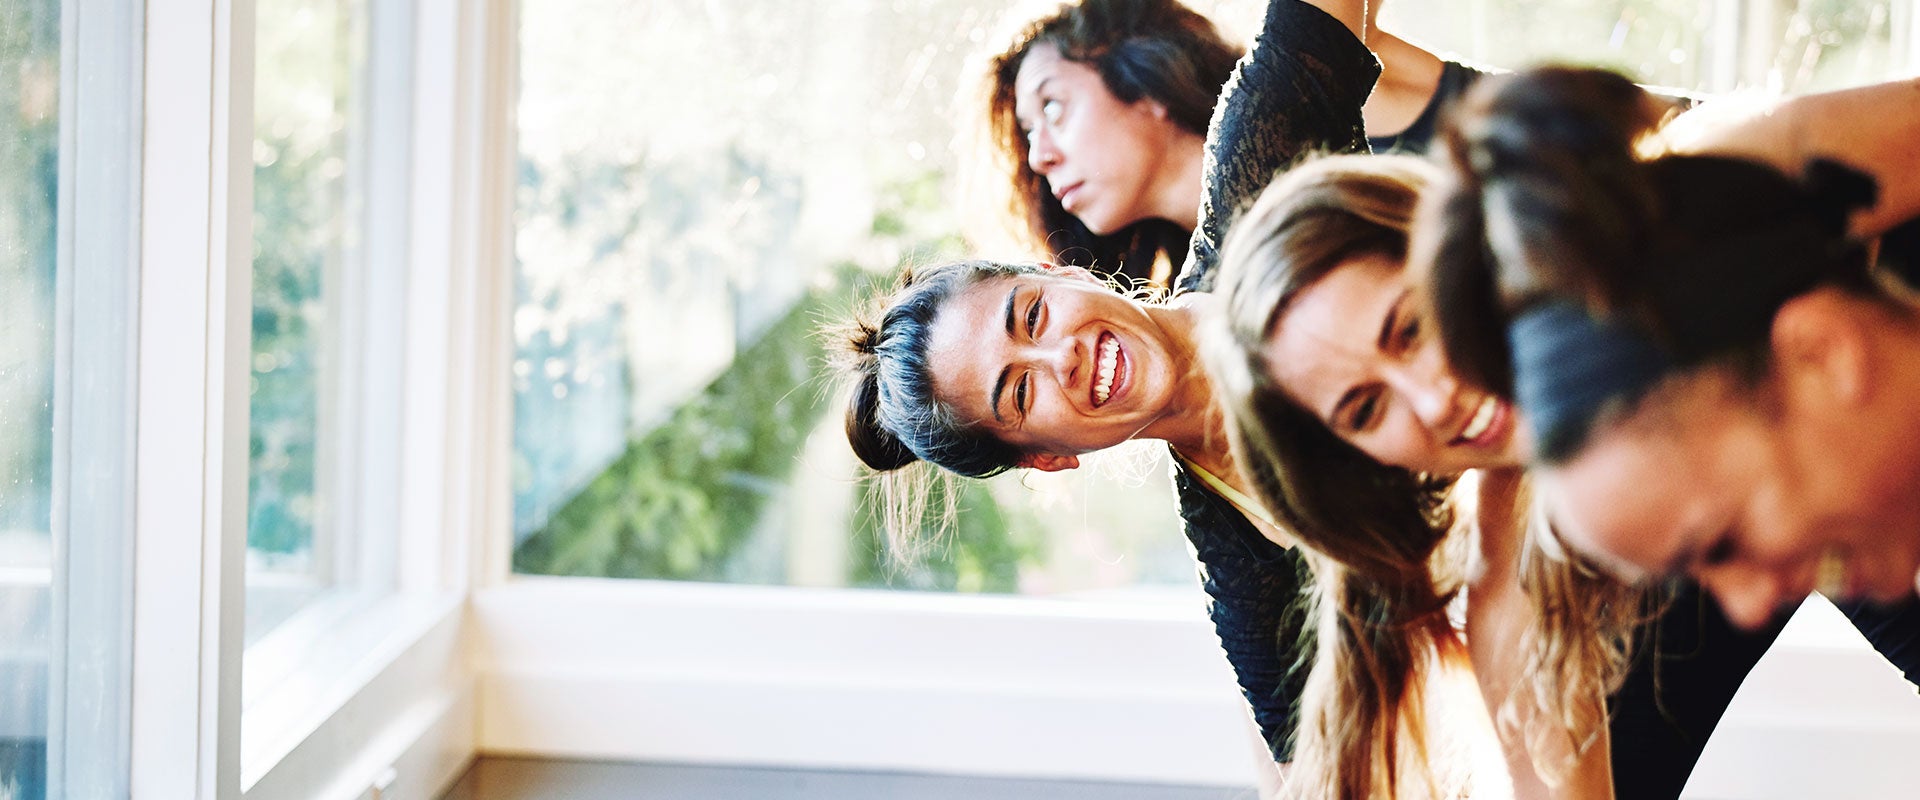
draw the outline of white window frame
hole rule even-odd
[[[1185,600],[1099,604],[1061,600],[511,576],[510,564],[511,339],[517,16],[514,0],[421,0],[413,4],[409,159],[387,166],[410,183],[389,220],[403,219],[404,262],[390,264],[406,313],[388,316],[396,340],[377,369],[399,394],[400,414],[359,429],[357,446],[391,455],[392,499],[364,506],[355,530],[393,538],[392,593],[279,654],[282,676],[243,696],[240,675],[252,665],[243,650],[252,192],[252,0],[180,0],[145,7],[140,206],[133,519],[132,684],[126,777],[133,796],[212,800],[300,798],[436,798],[476,753],[1236,785],[1251,785],[1254,756],[1242,705],[1200,607]],[[1789,708],[1781,738],[1809,724]],[[1816,673],[1803,658],[1788,679]]]
[[[373,88],[372,113],[411,122],[370,154],[369,191],[390,204],[369,220],[364,327],[353,331],[364,382],[355,391],[392,400],[351,428],[348,447],[367,466],[352,473],[362,489],[342,529],[390,548],[340,548],[349,570],[393,591],[347,601],[353,613],[329,615],[325,603],[303,612],[248,657],[243,638],[251,287],[253,4],[248,0],[191,0],[148,8],[143,153],[135,532],[133,724],[129,776],[134,796],[180,798],[435,798],[465,767],[473,755],[473,681],[465,666],[465,590],[472,570],[466,536],[474,464],[465,422],[475,417],[471,355],[463,351],[477,323],[464,296],[475,286],[473,168],[487,135],[474,121],[487,97],[478,90],[492,11],[455,0],[369,5],[389,39],[375,49],[407,56],[387,69],[412,75],[412,91]],[[265,679],[241,692],[242,672]]]

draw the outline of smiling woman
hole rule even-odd
[[[1306,150],[1365,148],[1360,111],[1380,68],[1358,37],[1364,22],[1363,3],[1326,2],[1337,14],[1297,0],[1272,0],[1258,45],[1238,64],[1209,129],[1203,152],[1209,168],[1187,201],[1196,214],[1195,239],[1175,295],[1163,303],[1139,302],[1104,287],[1084,270],[965,261],[907,274],[877,314],[853,324],[844,337],[853,392],[846,418],[847,437],[864,463],[880,473],[890,499],[888,533],[897,548],[913,550],[929,482],[955,475],[987,475],[1023,466],[1052,471],[1076,466],[1082,454],[1133,439],[1160,439],[1171,445],[1185,534],[1199,563],[1216,633],[1273,756],[1282,762],[1292,758],[1295,699],[1306,673],[1296,668],[1303,558],[1257,502],[1223,444],[1210,384],[1198,367],[1194,326],[1215,303],[1207,293],[1226,210],[1238,208],[1264,180]],[[1066,171],[1046,115],[1065,125],[1073,112],[1063,104],[1048,112],[1038,90],[1069,78],[1028,73],[1036,102],[1014,105],[1009,85],[1007,126],[1036,128],[1034,169],[1072,178],[1066,198],[1085,211],[1102,207],[1092,175]]]
[[[1018,276],[972,285],[949,304],[930,329],[929,360],[937,399],[1021,452],[1017,465],[1052,471],[1078,466],[1078,455],[1105,449],[1137,436],[1171,440],[1180,438],[1178,420],[1193,409],[1196,392],[1189,388],[1182,394],[1177,365],[1191,363],[1191,321],[1188,304],[1169,306],[1144,303],[1121,297],[1084,270],[1062,266],[1043,276]]]

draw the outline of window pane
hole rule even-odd
[[[1106,469],[1010,476],[961,488],[959,523],[944,547],[909,569],[889,565],[879,547],[872,487],[862,483],[839,429],[841,410],[822,373],[823,346],[810,333],[901,267],[960,255],[955,133],[974,118],[964,64],[1001,27],[1006,0],[930,0],[787,4],[566,0],[522,6],[514,391],[514,570],[527,573],[813,585],[887,586],[974,591],[1068,592],[1147,584],[1191,585],[1192,566],[1172,506],[1163,449],[1145,445],[1104,459]],[[1903,61],[1898,30],[1911,27],[1912,0],[1751,0],[1736,20],[1712,16],[1729,3],[1691,0],[1454,0],[1387,5],[1387,25],[1404,36],[1495,66],[1518,67],[1549,58],[1617,66],[1650,83],[1696,89],[1772,86],[1801,90],[1873,79]],[[1193,2],[1244,43],[1262,16],[1264,0]]]
[[[523,6],[515,390],[515,569],[522,572],[787,584],[1052,592],[1152,583],[1191,585],[1191,571],[1157,447],[1110,462],[1139,476],[1123,482],[1091,474],[1014,477],[964,488],[959,523],[948,545],[916,568],[896,572],[882,557],[870,499],[839,429],[838,401],[822,379],[822,349],[812,330],[904,263],[949,259],[961,254],[948,180],[956,162],[950,109],[967,57],[998,20],[1004,0],[767,4],[571,0]]]
[[[55,285],[60,81],[61,9],[58,0],[0,0],[0,797],[39,798],[46,796],[52,545],[51,539]]]
[[[329,0],[261,0],[256,9],[254,296],[251,401],[247,637],[250,643],[281,622],[335,580],[330,548],[338,498],[330,470],[337,469],[342,371],[338,344],[343,265],[356,254],[359,241],[357,188],[351,174],[362,124],[360,75],[365,59],[365,24],[362,4]]]
[[[1750,0],[1736,4],[1709,0],[1466,0],[1440,3],[1389,3],[1382,12],[1382,26],[1407,38],[1495,67],[1518,68],[1545,61],[1599,64],[1619,69],[1646,84],[1712,92],[1748,88],[1799,93],[1887,79],[1910,67],[1913,0]]]

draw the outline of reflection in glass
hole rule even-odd
[[[0,0],[0,797],[38,800],[46,796],[51,607],[49,590],[54,549],[51,534],[56,221],[59,157],[61,10],[58,0]]]
[[[254,288],[251,371],[247,639],[255,640],[314,596],[330,578],[328,558],[330,437],[335,439],[338,351],[332,342],[339,320],[341,263],[352,256],[358,243],[356,186],[349,169],[357,154],[366,34],[362,4],[337,0],[263,0],[256,5]]]

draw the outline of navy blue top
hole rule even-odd
[[[1418,117],[1398,134],[1368,137],[1372,152],[1419,155],[1426,153],[1430,142],[1437,130],[1441,114],[1451,102],[1466,92],[1469,87],[1487,73],[1457,62],[1448,61],[1443,63],[1441,76],[1434,92]]]

